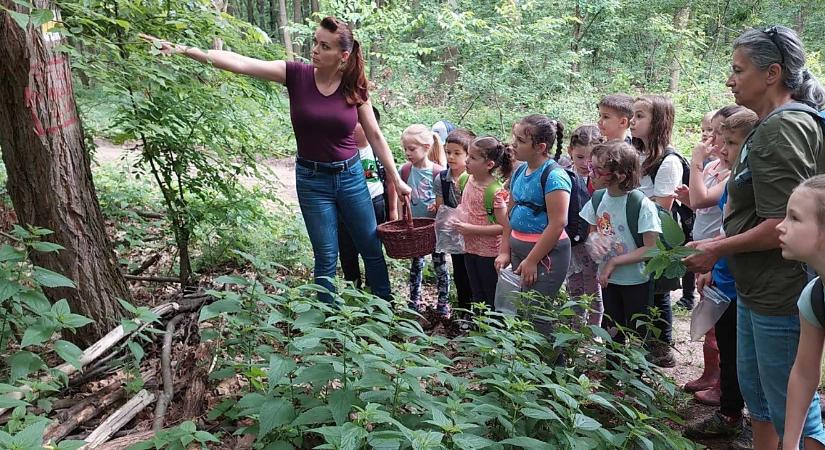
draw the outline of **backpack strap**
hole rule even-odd
[[[494,210],[495,196],[502,188],[502,185],[499,181],[494,179],[485,189],[484,196],[484,204],[487,216],[488,222],[491,224],[497,224],[497,219],[496,219]]]
[[[825,289],[823,286],[823,282],[821,278],[817,276],[811,291],[811,305],[814,315],[818,321],[820,326],[825,327]]]
[[[411,171],[412,165],[410,162],[406,162],[401,166],[400,173],[401,178],[404,183],[407,183],[409,179]]]
[[[463,194],[463,191],[466,186],[469,179],[469,173],[465,172],[459,176],[458,181],[459,192]]]
[[[441,173],[441,172],[445,170],[445,168],[436,163],[433,163],[432,172],[432,180],[434,185],[436,177]]]
[[[626,211],[626,218],[629,230],[637,247],[640,248],[644,246],[643,236],[638,232],[638,225],[642,204],[645,197],[644,193],[637,189],[635,189],[627,194]]]
[[[659,170],[665,158],[671,155],[676,155],[680,159],[680,163],[682,163],[683,169],[683,182],[685,178],[684,167],[689,166],[682,156],[672,147],[666,147],[661,159],[657,165],[653,167],[650,174],[652,183],[655,184],[655,180]]]
[[[599,189],[594,192],[591,198],[591,202],[594,210],[594,214],[598,216],[598,208],[606,192],[606,189]]]

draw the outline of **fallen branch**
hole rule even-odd
[[[153,219],[160,219],[165,218],[163,214],[147,211],[135,210],[133,211],[139,216],[144,218]]]
[[[133,332],[126,332],[121,324],[98,341],[86,349],[81,355],[79,359],[82,368],[98,358],[109,349]],[[173,302],[160,305],[152,309],[155,314],[162,317],[170,312],[178,310],[180,307],[178,303]],[[68,363],[65,363],[53,369],[63,373],[68,377],[77,371],[77,368]],[[26,386],[22,386],[19,391],[6,394],[5,396],[14,399],[22,399],[25,394],[31,390]],[[40,381],[44,383],[49,383],[54,381],[54,377],[48,375],[41,377]],[[0,408],[0,414],[4,413],[10,408]],[[134,319],[135,322],[141,324],[141,321]]]
[[[102,422],[85,440],[87,444],[81,447],[80,450],[89,450],[97,448],[108,440],[112,435],[123,427],[145,408],[155,400],[155,395],[143,389],[125,404]]]
[[[97,416],[106,408],[119,401],[125,397],[125,389],[117,383],[114,389],[108,389],[103,396],[93,395],[88,397],[69,410],[63,422],[55,422],[46,429],[43,442],[48,443],[49,441],[58,442],[64,438],[76,428],[91,419]]]
[[[150,440],[157,434],[152,430],[135,433],[107,442],[100,446],[96,447],[96,450],[124,450],[132,445]]]
[[[185,318],[186,314],[179,314],[170,320],[167,325],[162,349],[161,362],[161,371],[163,386],[163,392],[159,395],[154,414],[155,414],[153,428],[156,432],[163,428],[164,420],[168,406],[174,395],[174,381],[171,366],[171,356],[172,344],[175,328],[180,321]]]
[[[131,271],[128,275],[136,276],[141,274],[160,260],[162,256],[160,253],[155,253],[154,255],[147,259],[137,268]]]
[[[149,276],[140,276],[125,274],[122,275],[126,280],[133,281],[151,282],[168,283],[181,283],[180,278],[171,277]]]

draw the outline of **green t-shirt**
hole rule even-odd
[[[804,180],[825,170],[825,153],[821,126],[808,113],[796,111],[785,111],[769,117],[761,123],[743,147],[728,182],[730,212],[723,223],[727,237],[747,232],[767,219],[784,218],[788,199],[793,189]],[[796,302],[807,279],[802,264],[798,262],[783,260],[780,249],[735,254],[728,259],[731,272],[735,280],[739,300],[759,314],[776,316],[796,314]]]

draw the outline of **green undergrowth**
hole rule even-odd
[[[315,300],[317,286],[290,287],[271,276],[274,265],[246,255],[255,269],[251,277],[218,277],[227,289],[211,293],[219,299],[202,310],[200,318],[206,324],[201,337],[217,349],[215,370],[209,375],[212,380],[240,377],[243,391],[219,404],[209,415],[209,420],[253,420],[238,432],[256,435],[256,448],[278,449],[297,448],[349,449],[449,448],[612,449],[696,448],[670,426],[681,421],[673,407],[678,394],[672,381],[647,364],[637,342],[627,347],[616,344],[604,330],[590,325],[577,330],[570,327],[574,303],[555,304],[543,313],[557,324],[550,341],[534,331],[527,321],[490,312],[476,315],[473,332],[454,339],[425,333],[410,310],[354,289],[342,289],[336,307]],[[553,365],[561,352],[566,355],[567,365]]]

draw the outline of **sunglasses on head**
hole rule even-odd
[[[779,30],[777,26],[771,26],[762,30],[763,33],[767,34],[771,41],[777,49],[780,55],[780,65],[784,66],[784,54],[777,40],[777,37],[779,33]]]

